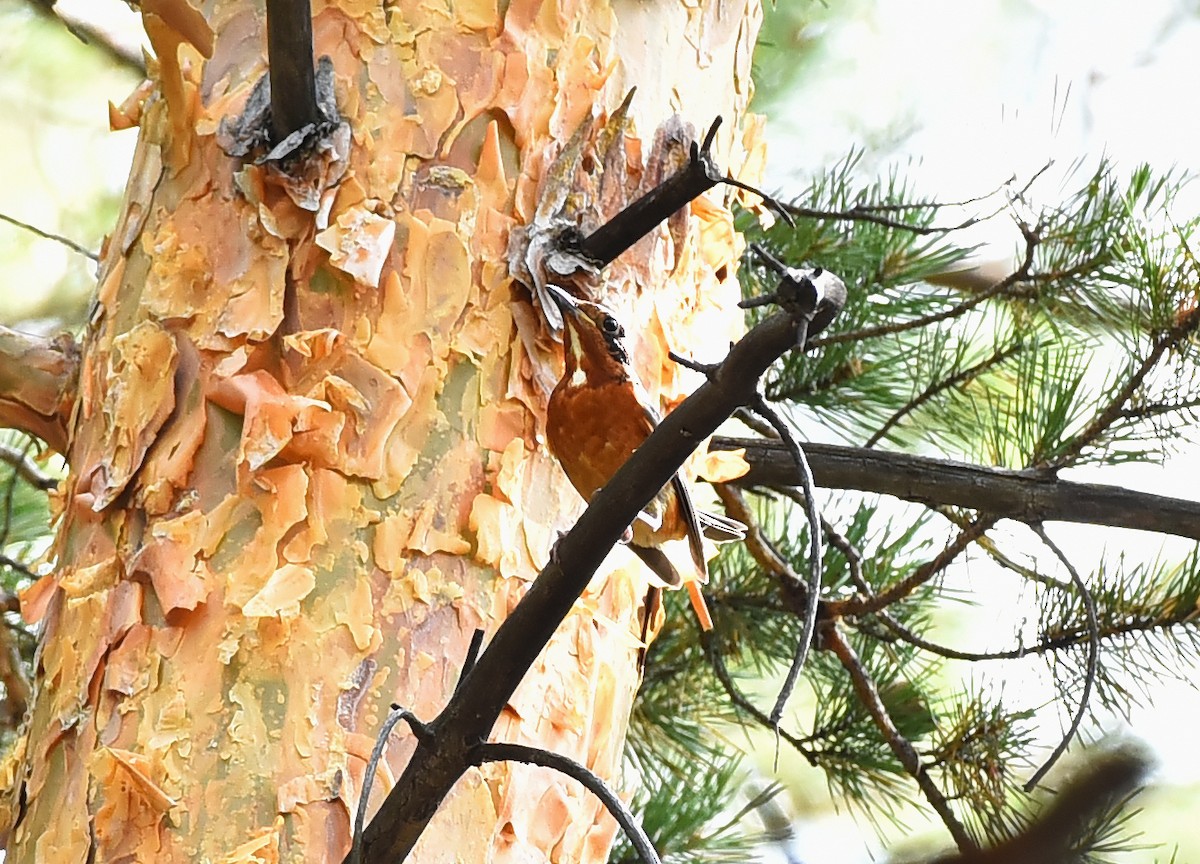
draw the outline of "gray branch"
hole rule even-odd
[[[1200,502],[1150,494],[1115,486],[1061,480],[1049,472],[990,468],[955,461],[846,446],[803,443],[818,486],[886,494],[905,500],[933,505],[958,506],[1030,524],[1045,521],[1075,522],[1136,529],[1200,540]],[[745,449],[751,472],[735,481],[742,486],[798,486],[801,480],[786,448],[779,442],[762,439],[714,437],[709,448],[715,450]]]

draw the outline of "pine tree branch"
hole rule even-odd
[[[0,325],[0,428],[12,428],[37,436],[59,453],[65,453],[69,441],[70,419],[75,400],[80,363],[79,348],[73,337],[64,333],[51,339],[23,333]]]
[[[834,344],[860,341],[922,328],[934,324],[960,317],[985,302],[996,297],[1020,293],[1016,287],[1029,279],[1036,249],[1040,242],[1040,237],[1034,229],[1022,225],[1025,242],[1024,259],[1015,271],[986,289],[942,311],[915,319],[862,328],[858,330],[834,334],[812,340],[806,345],[809,351]],[[773,398],[787,398],[787,394],[775,394]]]
[[[1167,353],[1196,332],[1200,325],[1200,306],[1196,306],[1179,318],[1174,325],[1163,332],[1156,338],[1150,351],[1121,387],[1101,410],[1097,412],[1089,424],[1068,442],[1045,467],[1061,468],[1074,462],[1085,448],[1095,443],[1121,417],[1129,402],[1151,372]]]
[[[977,546],[999,565],[1026,580],[1047,587],[1062,590],[1069,590],[1070,582],[1063,582],[1053,577],[1039,572],[1036,568],[1023,565],[1008,556],[991,538],[984,535],[977,542]],[[970,517],[959,508],[947,505],[937,505],[933,510],[960,528],[964,528],[971,521]]]
[[[889,417],[887,421],[864,443],[864,447],[871,448],[886,436],[888,432],[907,416],[939,394],[947,390],[971,381],[992,367],[1001,364],[1024,348],[1022,343],[1018,342],[1001,349],[998,349],[989,357],[973,365],[932,383]]]
[[[1048,471],[995,469],[953,461],[869,449],[807,442],[803,444],[818,486],[885,494],[922,504],[959,506],[1029,524],[1045,521],[1076,522],[1142,530],[1200,540],[1200,502],[1155,495],[1115,486],[1060,480]],[[784,447],[771,440],[713,437],[709,450],[743,450],[751,471],[735,482],[745,487],[799,486],[799,478]]]
[[[929,210],[935,212],[948,207],[963,207],[981,202],[994,196],[1017,179],[1015,176],[989,193],[960,201],[948,202],[929,201],[923,202],[887,204],[856,204],[849,208],[835,210],[808,207],[793,203],[786,205],[792,215],[798,217],[853,222],[866,222],[919,235],[945,234],[964,229],[988,220],[999,214],[1003,208],[1002,206],[984,216],[971,217],[953,225],[943,226],[922,226],[880,216],[883,213],[898,213],[916,210]],[[1036,180],[1051,167],[1052,162],[1048,162],[1033,174],[1023,187],[1012,195],[1014,199],[1024,195]]]
[[[970,523],[934,558],[917,568],[907,577],[876,594],[828,602],[828,608],[830,617],[856,616],[879,611],[886,608],[908,596],[919,587],[943,571],[969,546],[993,526],[996,520],[989,516],[982,516]]]
[[[1116,751],[1096,759],[1070,779],[1045,811],[1027,827],[1015,836],[991,848],[983,850],[965,850],[936,858],[931,864],[1061,864],[1082,864],[1086,860],[1078,845],[1087,825],[1107,807],[1132,793],[1141,782],[1149,766],[1145,757],[1126,751]]]
[[[921,762],[911,743],[900,734],[885,707],[878,691],[853,648],[834,622],[823,628],[823,642],[838,658],[849,675],[856,694],[872,718],[888,746],[907,772],[914,778],[926,799],[938,815],[961,851],[970,852],[978,848],[952,810],[944,795],[937,787]]]
[[[998,660],[1011,660],[1051,653],[1077,645],[1089,638],[1086,633],[1071,633],[1044,639],[1030,645],[1010,649],[985,652],[963,651],[928,640],[901,624],[885,612],[880,610],[873,613],[897,639],[929,652],[946,658],[973,662],[984,662]],[[1187,624],[1195,624],[1199,613],[1193,608],[1174,603],[1171,614],[1162,617],[1127,620],[1109,626],[1099,625],[1096,636],[1101,643],[1122,637],[1146,634],[1158,630],[1165,630]]]
[[[781,583],[785,590],[803,589],[804,581],[778,552],[766,537],[746,502],[742,493],[735,485],[726,483],[714,484],[714,488],[728,515],[748,526],[744,543],[751,556],[762,570]]]
[[[883,212],[893,211],[898,208],[882,205],[858,204],[842,210],[830,210],[793,204],[783,205],[792,217],[851,222],[865,222],[918,235],[946,234],[967,228],[993,217],[996,212],[983,217],[971,217],[953,225],[939,226],[931,226],[915,225],[901,220],[879,215]],[[912,205],[903,209],[916,209],[923,205]]]

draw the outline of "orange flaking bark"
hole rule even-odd
[[[716,113],[738,118],[749,92],[749,50],[759,10],[743,0],[688,10],[665,4],[464,0],[435,11],[425,3],[324,0],[314,10],[315,53],[332,57],[337,103],[354,137],[293,184],[275,168],[233,161],[219,149],[219,121],[240,111],[264,67],[260,19],[239,2],[143,2],[159,57],[154,94],[132,96],[113,121],[142,125],[126,202],[101,266],[101,302],[85,348],[71,480],[56,552],[60,570],[25,594],[47,629],[41,685],[17,786],[0,811],[11,817],[28,802],[9,854],[79,862],[91,855],[173,861],[341,860],[371,738],[393,700],[429,719],[446,702],[473,628],[492,629],[522,595],[555,539],[583,506],[539,440],[546,396],[560,373],[561,350],[523,286],[512,284],[506,269],[508,233],[549,202],[569,216],[607,217],[646,189],[655,132],[674,111],[702,130]],[[613,777],[634,692],[644,567],[618,548],[554,638],[495,731],[496,738],[547,745]],[[677,344],[715,344],[736,332],[736,244],[720,190],[615,262],[594,289],[639,323],[638,372],[668,406],[697,383],[662,359]],[[541,769],[495,765],[464,777],[417,848],[417,856],[506,864],[515,858],[603,861],[614,826],[591,797]],[[140,407],[116,410],[109,373],[129,352],[128,334],[161,330],[178,356],[158,364]],[[735,172],[761,138],[727,125],[717,143],[721,160]],[[101,748],[124,754],[176,806],[164,810],[136,803],[153,790]],[[380,774],[393,778],[411,752],[411,739],[397,735]],[[549,176],[571,132],[581,145],[561,175]],[[213,38],[213,61],[187,16],[200,13]],[[637,83],[627,116],[603,119]],[[110,440],[124,448],[109,482]],[[112,769],[102,784],[89,767]]]
[[[107,370],[103,415],[109,434],[103,454],[97,454],[95,462],[80,472],[90,480],[84,488],[91,496],[91,509],[99,511],[111,504],[137,471],[154,437],[175,407],[173,375],[178,354],[171,334],[152,322],[143,322],[113,340],[113,350]]]

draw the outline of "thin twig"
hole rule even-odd
[[[894,638],[935,654],[952,659],[975,661],[1018,657],[1024,654],[1020,651],[992,654],[961,651],[926,640],[901,623],[884,609],[879,609],[873,615],[893,634]],[[830,527],[826,525],[826,535],[832,545],[839,549],[847,559],[850,578],[860,592],[868,598],[875,596],[873,588],[866,581],[861,574],[861,552]],[[794,490],[789,491],[798,498],[800,494]],[[883,635],[879,634],[877,638],[886,639]],[[861,631],[865,629],[861,625],[857,628]]]
[[[477,628],[473,633],[472,638],[469,644],[462,668],[455,688],[456,693],[471,670],[474,666],[477,660],[482,647],[485,631],[481,628]]]
[[[829,545],[841,552],[846,559],[850,578],[859,589],[865,593],[872,593],[871,589],[862,576],[862,552],[856,547],[827,520],[822,516],[821,523],[822,530]],[[793,487],[779,486],[770,489],[792,500],[802,507],[807,506],[803,493]]]
[[[923,638],[905,627],[885,612],[879,611],[874,613],[885,626],[898,639],[930,652],[947,658],[975,662],[1018,659],[1050,653],[1078,643],[1080,638],[1074,635],[1056,636],[1027,646],[991,652],[967,652],[945,646]],[[1179,606],[1174,614],[1165,618],[1136,621],[1124,621],[1120,625],[1101,629],[1098,633],[1101,642],[1108,639],[1157,630],[1162,630],[1194,622],[1196,618],[1195,609]]]
[[[0,220],[27,231],[45,239],[56,242],[79,254],[84,256],[95,262],[99,262],[99,255],[74,241],[61,235],[45,231],[6,214],[0,212]]]
[[[752,430],[765,438],[778,439],[778,434],[770,424],[766,423],[752,413],[749,409],[743,407],[736,410],[733,415],[733,418],[744,424]]]
[[[1087,614],[1089,636],[1087,665],[1083,690],[1078,707],[1064,736],[1047,760],[1024,785],[1024,791],[1029,792],[1036,786],[1062,755],[1077,732],[1086,712],[1097,671],[1100,639],[1098,618],[1094,599],[1085,581],[1066,555],[1050,538],[1041,525],[1033,525],[1033,530],[1062,563],[1067,570],[1079,592]]]
[[[832,210],[802,206],[793,203],[786,206],[794,216],[842,221],[862,221],[922,235],[943,234],[961,230],[992,218],[1004,210],[1007,204],[996,208],[986,216],[975,216],[955,225],[945,226],[920,226],[878,216],[879,213],[902,212],[923,209],[935,211],[949,207],[963,207],[983,201],[996,195],[1015,179],[1015,176],[987,194],[955,202],[939,202],[931,201],[902,204],[856,204],[848,209]],[[1015,196],[1023,195],[1037,178],[1053,164],[1048,162],[1032,176]]]
[[[512,743],[491,743],[481,742],[473,748],[469,755],[475,766],[498,761],[515,761],[549,768],[578,781],[601,801],[623,830],[644,864],[661,864],[661,860],[644,830],[622,800],[595,774],[584,766],[565,756],[538,748]]]
[[[711,631],[701,633],[701,644],[716,677],[735,707],[742,709],[765,728],[770,730],[788,743],[814,767],[818,764],[816,756],[805,744],[803,740],[783,729],[771,721],[770,717],[755,706],[737,687],[724,663],[720,653],[717,649]]]
[[[821,517],[815,502],[814,483],[810,467],[802,450],[784,421],[759,395],[750,407],[773,426],[790,452],[801,477],[801,485],[805,497],[810,539],[810,563],[805,612],[802,621],[801,635],[790,667],[770,716],[774,726],[778,725],[805,661],[815,632],[817,611],[822,582]]]
[[[1026,580],[1050,588],[1061,590],[1071,590],[1071,585],[1069,581],[1064,582],[1052,576],[1041,573],[1034,568],[1023,565],[1009,557],[992,539],[985,535],[976,540],[977,545],[999,565]],[[961,529],[967,526],[971,521],[971,517],[956,507],[945,505],[935,505],[930,508]],[[1042,520],[1032,519],[1028,522],[1035,523]]]
[[[1061,467],[1071,464],[1085,448],[1093,443],[1115,422],[1121,418],[1123,410],[1157,364],[1168,352],[1200,328],[1200,305],[1185,314],[1170,328],[1162,333],[1155,342],[1151,350],[1125,384],[1093,418],[1091,422],[1067,443],[1054,457],[1051,463],[1052,467]]]
[[[140,77],[146,76],[144,56],[139,46],[131,40],[127,40],[129,44],[121,44],[112,31],[100,23],[81,16],[78,12],[70,12],[55,8],[56,0],[29,0],[29,5],[48,18],[54,18],[82,43],[98,49],[109,56],[113,61]]]
[[[967,228],[993,217],[1003,209],[1002,207],[987,216],[981,217],[970,217],[959,223],[947,226],[921,226],[878,215],[877,211],[884,210],[885,207],[859,204],[845,210],[828,210],[787,203],[786,208],[793,217],[834,220],[839,221],[865,222],[904,231],[918,235],[946,234]]]
[[[428,728],[410,711],[393,704],[389,714],[378,735],[365,771],[354,822],[350,860],[355,864],[361,864],[363,851],[362,844],[363,827],[371,789],[376,772],[391,733],[397,724],[403,719],[418,738],[428,733]]]
[[[999,659],[1006,655],[965,652],[926,640],[902,624],[886,610],[880,609],[873,614],[896,639],[947,658],[972,661]],[[847,559],[850,579],[865,597],[874,597],[874,590],[861,575],[861,552],[830,527],[826,525],[826,535],[832,545],[839,549]],[[1008,652],[1011,657],[1024,656],[1020,651]],[[798,498],[799,493],[794,490],[789,490]],[[860,625],[859,630],[865,629]]]
[[[737,487],[727,483],[718,483],[713,486],[729,516],[745,524],[747,528],[745,543],[748,551],[761,568],[789,588],[803,588],[805,583],[786,560],[767,539],[749,507],[741,491]]]
[[[0,443],[0,461],[9,464],[17,474],[30,485],[41,491],[48,491],[57,487],[58,481],[43,472],[27,455],[25,451],[7,444]]]
[[[1193,397],[1175,402],[1156,401],[1140,404],[1135,407],[1127,406],[1122,408],[1117,415],[1119,419],[1135,422],[1153,419],[1162,415],[1178,412],[1193,411],[1200,407],[1200,397]]]
[[[989,515],[979,517],[962,530],[939,554],[916,569],[913,573],[879,593],[868,597],[856,597],[828,602],[831,616],[854,616],[877,612],[908,596],[919,587],[942,571],[973,542],[995,524],[996,518]]]
[[[17,572],[27,579],[37,579],[38,575],[22,562],[9,556],[4,554],[0,554],[0,567],[5,567]],[[4,540],[0,538],[0,544]]]
[[[946,798],[937,787],[922,764],[914,747],[897,729],[881,699],[877,689],[856,653],[836,624],[829,623],[824,632],[825,642],[839,659],[849,675],[856,694],[874,721],[885,741],[905,770],[917,783],[923,794],[947,828],[959,849],[963,851],[972,851],[978,848],[952,810]]]
[[[919,394],[894,413],[863,445],[868,448],[872,447],[886,436],[886,434],[908,415],[939,394],[951,388],[970,381],[991,367],[1000,364],[1023,349],[1023,343],[1019,342],[996,351],[988,358],[928,386]]]
[[[1035,251],[1040,240],[1037,231],[1023,225],[1026,243],[1024,259],[1015,271],[990,287],[945,310],[915,319],[864,328],[854,331],[839,333],[817,338],[807,344],[807,349],[812,350],[832,344],[861,341],[882,336],[900,333],[959,317],[990,299],[1006,294],[1015,285],[1029,279]]]

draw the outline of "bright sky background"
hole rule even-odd
[[[1125,171],[1144,161],[1161,171],[1172,166],[1195,171],[1200,140],[1200,113],[1194,109],[1200,86],[1200,7],[1195,2],[1096,0],[910,0],[904,3],[849,0],[855,13],[837,12],[818,34],[820,59],[804,73],[785,110],[769,111],[768,189],[801,188],[809,175],[840,159],[852,147],[873,149],[863,166],[871,171],[898,163],[920,191],[943,200],[960,200],[989,192],[1013,176],[1025,180],[1052,158],[1056,163],[1042,183],[1043,199],[1076,158],[1109,155]],[[1193,787],[1190,800],[1170,790],[1148,802],[1147,840],[1186,841],[1193,832],[1181,826],[1177,804],[1189,800],[1194,810],[1200,767],[1200,749],[1189,745],[1200,710],[1200,693],[1192,683],[1162,684],[1152,707],[1134,710],[1131,730],[1150,744],[1160,759],[1158,782]],[[1103,478],[1080,470],[1071,478],[1123,484],[1161,494],[1195,497],[1200,471],[1199,435],[1192,435],[1193,446],[1163,466],[1104,468]],[[1047,529],[1083,572],[1107,550],[1125,548],[1151,558],[1164,544],[1155,535],[1055,524]],[[869,833],[871,829],[840,817],[803,825],[797,850],[810,861],[837,864],[870,861],[867,843],[847,843],[848,832]],[[995,635],[993,647],[1020,612],[1012,595],[996,597],[973,615],[964,609],[964,632]],[[995,220],[971,239],[992,244],[982,257],[1004,260],[1012,254],[1017,234],[1002,220]],[[993,680],[1003,679],[1006,692],[1043,692],[1044,684],[1015,663],[986,668]],[[1190,214],[1200,206],[1195,183],[1177,202],[1179,213]],[[972,580],[980,587],[999,583],[986,567],[972,566]],[[1129,861],[1169,860],[1170,848],[1133,856]],[[1167,541],[1167,553],[1179,555],[1193,544]],[[1011,532],[1029,545],[1029,534],[1016,527]]]

